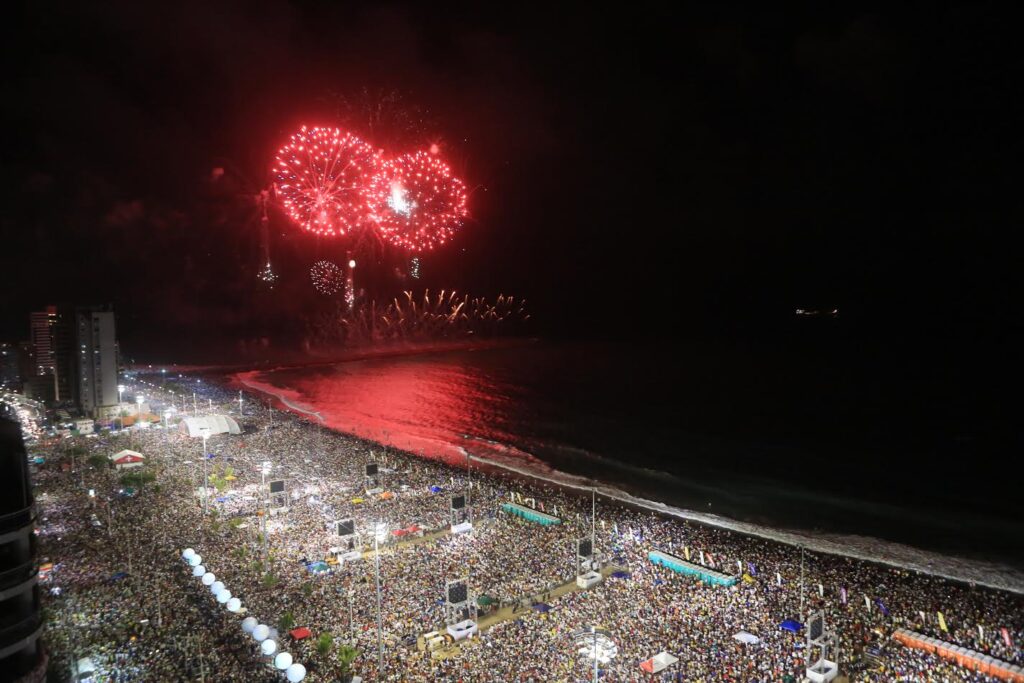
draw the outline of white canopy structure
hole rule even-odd
[[[678,658],[664,651],[653,657],[640,663],[640,668],[649,673],[657,673],[678,662]]]
[[[116,469],[128,469],[142,466],[144,462],[144,457],[141,453],[131,450],[126,449],[114,454],[108,455],[109,459],[114,465]]]
[[[181,432],[191,437],[202,437],[204,432],[209,436],[225,433],[236,435],[243,433],[238,424],[231,416],[217,414],[204,417],[187,417],[182,419],[178,425]]]

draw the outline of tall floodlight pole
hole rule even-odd
[[[592,487],[592,506],[591,529],[591,557],[593,557],[596,552],[596,531],[595,533],[596,525],[596,488]]]
[[[193,392],[193,414],[194,416],[198,416],[198,414],[196,392]]]
[[[122,395],[125,389],[125,386],[120,384],[117,386],[118,394],[118,415],[120,422],[120,431],[123,432],[123,428],[122,401]]]
[[[269,570],[268,531],[269,501],[269,492],[267,489],[266,476],[270,474],[273,464],[269,461],[263,461],[261,468],[261,480],[262,484],[261,489],[263,500],[262,533],[264,564],[266,570]]]
[[[208,512],[208,493],[207,484],[208,480],[207,469],[207,441],[209,429],[205,427],[202,430],[202,452],[203,474],[202,488],[203,504],[203,511],[204,517]]]
[[[242,415],[243,413],[243,393],[240,389],[239,392],[239,414]]]
[[[141,424],[141,407],[144,400],[144,397],[140,395],[136,396],[137,410],[137,415],[136,420],[137,424]],[[133,439],[130,435],[130,446],[134,445],[133,444]]]
[[[382,680],[384,668],[383,657],[382,624],[381,599],[380,572],[380,562],[379,543],[383,541],[383,534],[387,532],[383,522],[378,522],[375,528],[374,540],[375,556],[376,592],[377,622],[378,658],[378,680]]]
[[[800,608],[799,612],[802,619],[803,618],[804,608],[804,549],[801,544],[800,549],[801,556],[800,557],[801,561],[800,570],[801,570],[800,577]]]

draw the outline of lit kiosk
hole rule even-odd
[[[268,503],[271,515],[288,511],[288,494],[285,480],[274,480],[269,482],[269,496]]]
[[[576,543],[577,586],[584,589],[590,588],[600,583],[602,579],[599,562],[596,558],[592,538],[579,538]]]
[[[375,495],[383,492],[379,468],[378,463],[369,463],[365,465],[364,482],[364,487],[366,495]]]
[[[450,530],[453,535],[468,532],[472,530],[472,525],[471,510],[467,503],[467,496],[463,494],[451,496],[450,501],[450,521],[451,525]]]
[[[478,626],[475,620],[476,614],[476,605],[468,590],[468,578],[446,581],[445,601],[446,629],[448,634],[457,641],[470,637],[478,631]]]
[[[815,683],[825,683],[836,678],[838,674],[838,637],[836,633],[826,628],[824,612],[820,611],[811,616],[808,622],[807,643],[807,657],[806,680]]]

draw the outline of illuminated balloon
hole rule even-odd
[[[189,561],[190,566],[195,567],[201,564],[202,560],[201,555],[197,554],[194,554],[188,558],[188,563]]]
[[[220,581],[215,581],[210,587],[211,592],[216,596],[225,589],[224,583]]]
[[[236,597],[231,597],[226,603],[226,608],[229,612],[236,613],[241,610],[241,601]]]
[[[244,632],[251,635],[258,624],[258,620],[254,617],[249,616],[242,620],[241,626]]]
[[[275,657],[274,664],[277,669],[283,671],[289,668],[293,661],[292,654],[285,652],[281,652]]]
[[[252,636],[257,642],[261,642],[267,639],[269,635],[269,627],[263,624],[259,624],[252,632]]]
[[[306,674],[306,670],[304,666],[296,663],[289,666],[286,670],[286,674],[287,680],[291,683],[298,683],[303,680]]]
[[[336,236],[349,234],[365,222],[367,210],[362,194],[366,178],[377,172],[380,161],[379,153],[355,136],[338,128],[308,127],[303,126],[278,153],[274,168],[277,190],[282,199],[285,211],[304,229],[319,235]]]
[[[186,561],[196,554],[196,551],[192,548],[187,548],[183,551],[182,556]]]
[[[193,567],[192,573],[194,577],[201,577],[206,574],[206,570],[203,565],[199,565]]]
[[[260,648],[263,655],[268,656],[272,655],[277,649],[277,643],[273,640],[269,638],[261,642]]]
[[[216,596],[217,602],[221,604],[226,604],[232,597],[231,591],[225,588],[219,592]]]
[[[210,586],[216,582],[216,575],[212,572],[206,572],[202,577],[202,583],[207,586]]]

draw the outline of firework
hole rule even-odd
[[[367,185],[364,195],[369,214],[384,238],[393,245],[414,251],[429,250],[446,242],[467,216],[467,195],[463,182],[452,175],[450,168],[441,160],[425,152],[407,154],[383,163]]]
[[[322,294],[329,296],[334,294],[341,290],[344,284],[344,276],[341,268],[332,262],[323,260],[315,263],[310,270],[310,275],[314,288]]]
[[[356,307],[343,307],[328,313],[310,323],[309,334],[317,345],[328,346],[338,345],[357,346],[377,344],[419,342],[496,336],[518,331],[529,319],[524,300],[509,296],[499,296],[495,301],[444,291],[433,295],[425,291],[422,296],[416,296],[409,290],[385,305],[372,301]]]
[[[278,153],[275,168],[277,186],[285,211],[305,230],[321,235],[334,236],[350,234],[366,223],[367,211],[364,196],[366,179],[378,173],[381,162],[380,155],[368,145],[351,134],[336,128],[307,127],[303,126]]]
[[[257,277],[262,281],[268,284],[271,289],[273,289],[273,283],[277,280],[277,276],[272,269],[271,264],[268,260],[265,266],[258,274]]]

